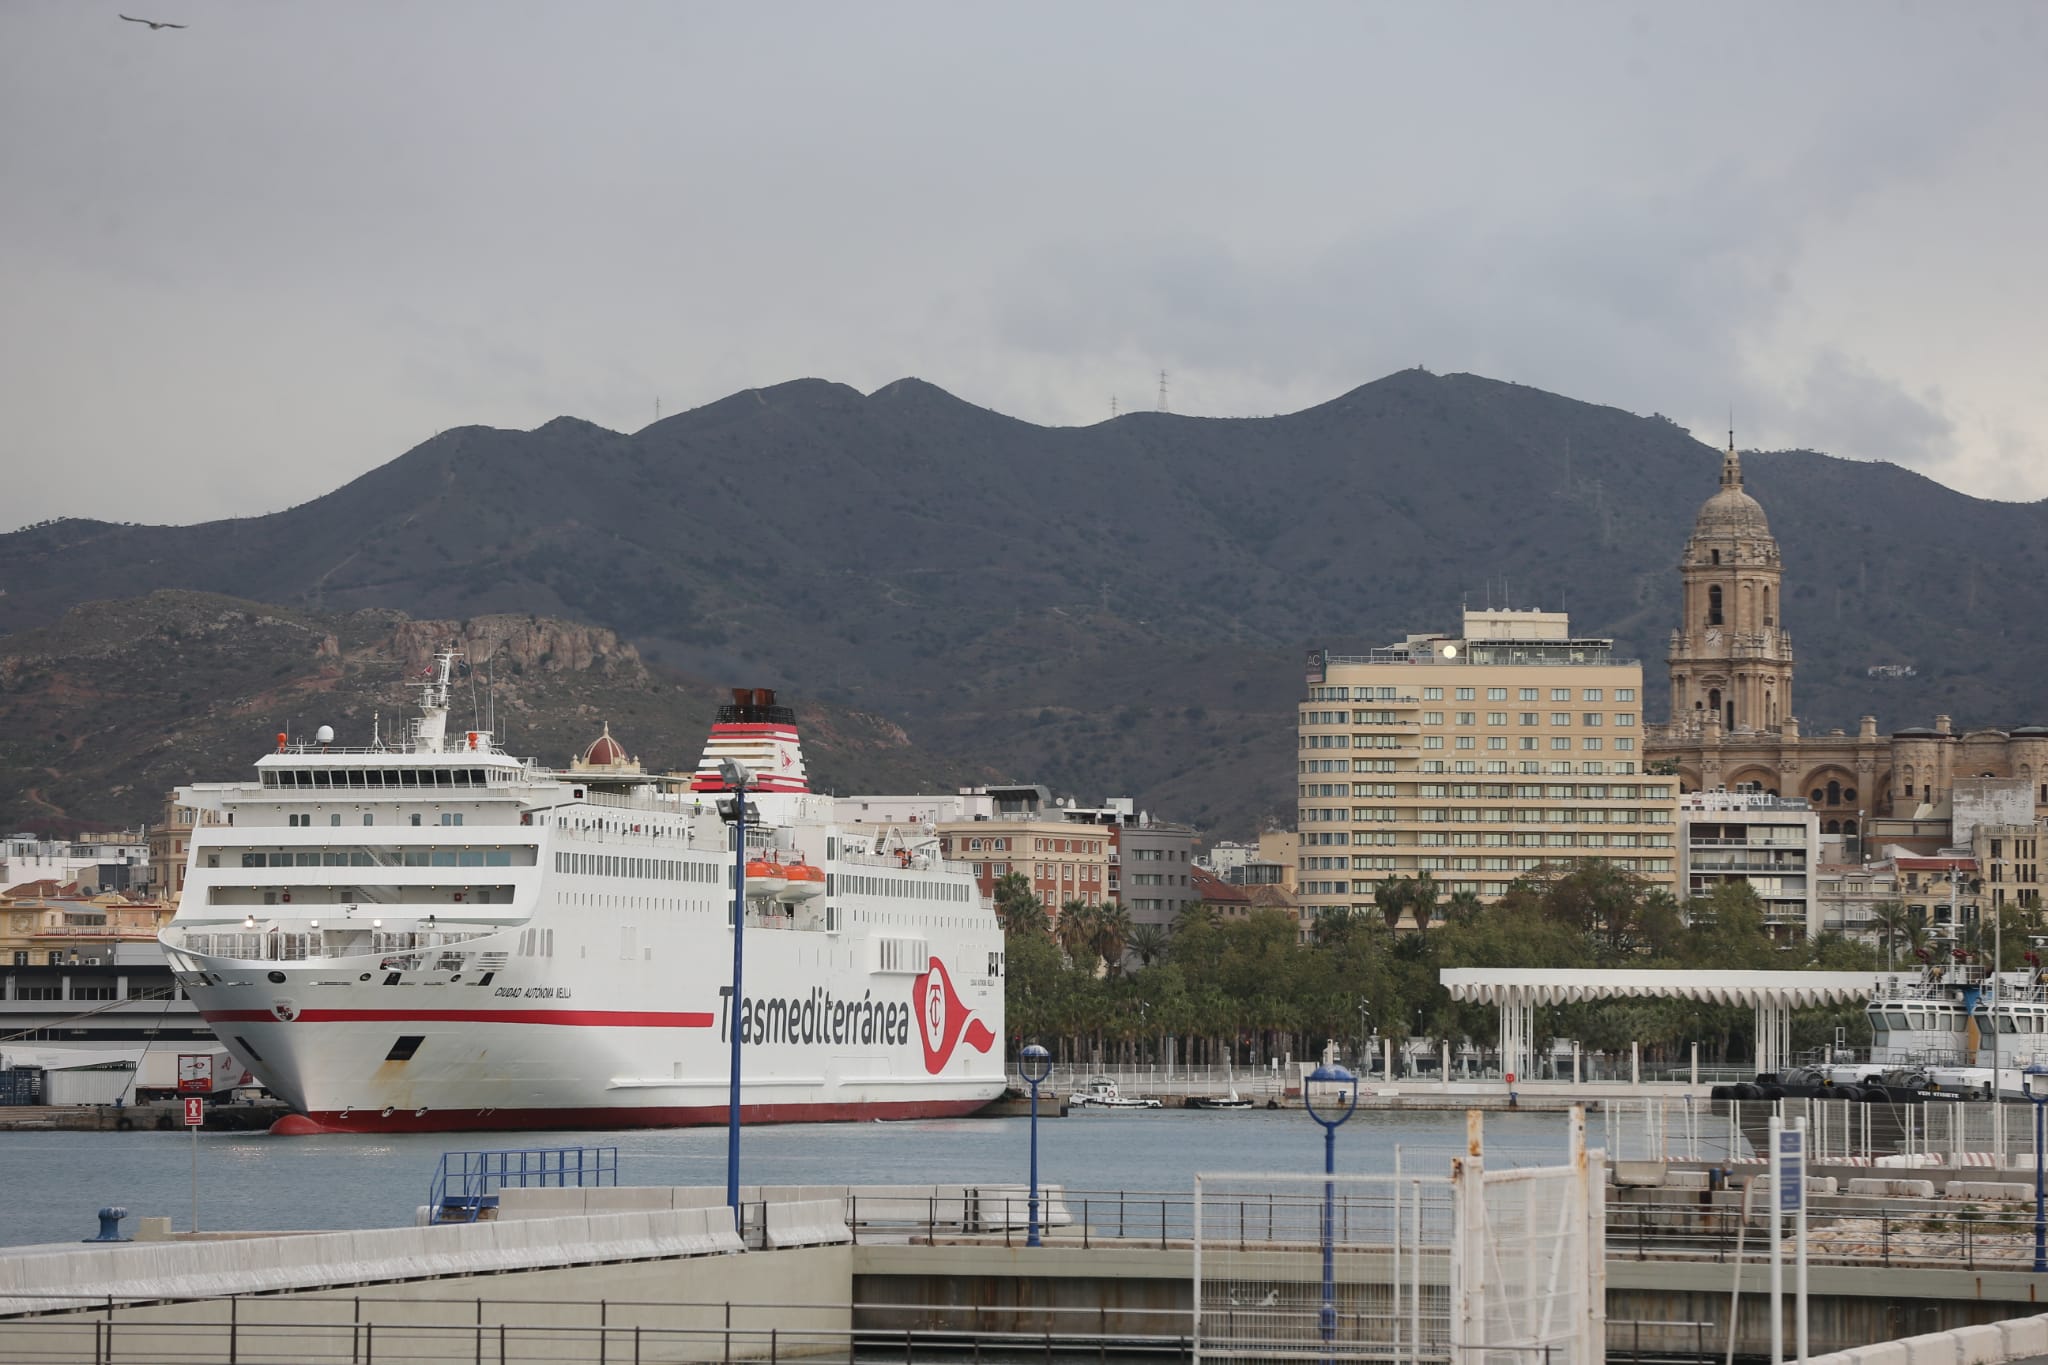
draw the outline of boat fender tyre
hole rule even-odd
[[[1270,1110],[1276,1110],[1280,1107],[1276,1099],[1268,1099],[1266,1107]]]
[[[1786,1091],[1782,1086],[1774,1084],[1761,1086],[1762,1098],[1770,1100],[1779,1100],[1786,1097]]]
[[[1735,1087],[1725,1084],[1717,1084],[1710,1089],[1710,1098],[1715,1101],[1724,1101],[1739,1098]]]
[[[1746,1100],[1760,1100],[1766,1097],[1765,1088],[1753,1082],[1746,1082],[1736,1086],[1740,1093],[1740,1098]]]
[[[1865,1103],[1890,1103],[1895,1100],[1891,1093],[1884,1085],[1873,1085],[1863,1088],[1861,1098]]]
[[[117,1131],[131,1131],[135,1126],[132,1118],[124,1114],[116,1119],[115,1127]]]
[[[1862,1086],[1852,1084],[1834,1087],[1829,1097],[1843,1101],[1856,1102],[1863,1100],[1865,1093]]]
[[[160,1131],[167,1131],[172,1129],[174,1125],[171,1116],[167,1113],[161,1113],[156,1117],[155,1128]]]

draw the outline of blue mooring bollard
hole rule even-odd
[[[120,1234],[120,1224],[129,1214],[124,1207],[110,1206],[99,1209],[100,1230],[97,1236],[81,1240],[90,1243],[126,1242],[133,1240]]]

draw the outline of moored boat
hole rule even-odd
[[[324,727],[311,743],[282,739],[249,782],[183,788],[180,798],[220,813],[220,823],[195,826],[182,907],[160,938],[177,979],[234,1057],[297,1111],[286,1132],[673,1126],[726,1121],[730,1040],[737,1031],[743,1050],[742,1118],[748,1122],[927,1117],[970,1113],[1002,1094],[1003,936],[968,867],[941,861],[934,846],[884,854],[861,829],[835,824],[831,799],[809,792],[794,714],[764,690],[738,690],[719,716],[694,774],[650,775],[607,732],[565,771],[507,755],[486,730],[447,732],[452,655],[444,652],[403,741],[339,748]],[[732,999],[735,847],[723,759],[747,771],[743,996]]]

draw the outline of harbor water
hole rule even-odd
[[[264,1134],[202,1133],[198,1140],[199,1217],[203,1231],[348,1229],[411,1224],[442,1151],[501,1147],[616,1146],[623,1185],[724,1185],[724,1128],[604,1133],[345,1135],[279,1138]],[[1189,1193],[1197,1172],[1318,1171],[1322,1165],[1322,1130],[1301,1110],[1095,1112],[1040,1123],[1041,1180],[1072,1190]],[[20,1132],[0,1135],[0,1157],[11,1176],[9,1198],[0,1209],[0,1245],[64,1242],[90,1236],[100,1206],[122,1205],[134,1216],[169,1216],[179,1231],[190,1227],[192,1140],[186,1133]],[[1029,1119],[1002,1118],[750,1127],[743,1133],[742,1178],[748,1184],[1022,1183],[1027,1175]],[[1361,1112],[1338,1132],[1335,1157],[1342,1173],[1386,1173],[1396,1168],[1438,1176],[1464,1147],[1464,1116],[1457,1112]],[[1491,1167],[1555,1162],[1564,1156],[1565,1116],[1553,1113],[1488,1114],[1485,1157]]]

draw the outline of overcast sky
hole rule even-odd
[[[1033,422],[1078,425],[1153,403],[1163,368],[1176,412],[1233,416],[1297,409],[1406,365],[1467,370],[1680,420],[1712,440],[1732,402],[1741,443],[1894,460],[1986,498],[2048,497],[2048,272],[2041,255],[2048,210],[2048,6],[1833,4],[937,4],[230,3],[226,0],[9,0],[0,24],[0,529],[61,513],[164,522],[260,512],[312,498],[452,424],[528,427],[565,412],[623,430],[733,391],[808,374],[872,389],[907,374]],[[154,32],[116,17],[120,8],[191,26]]]

